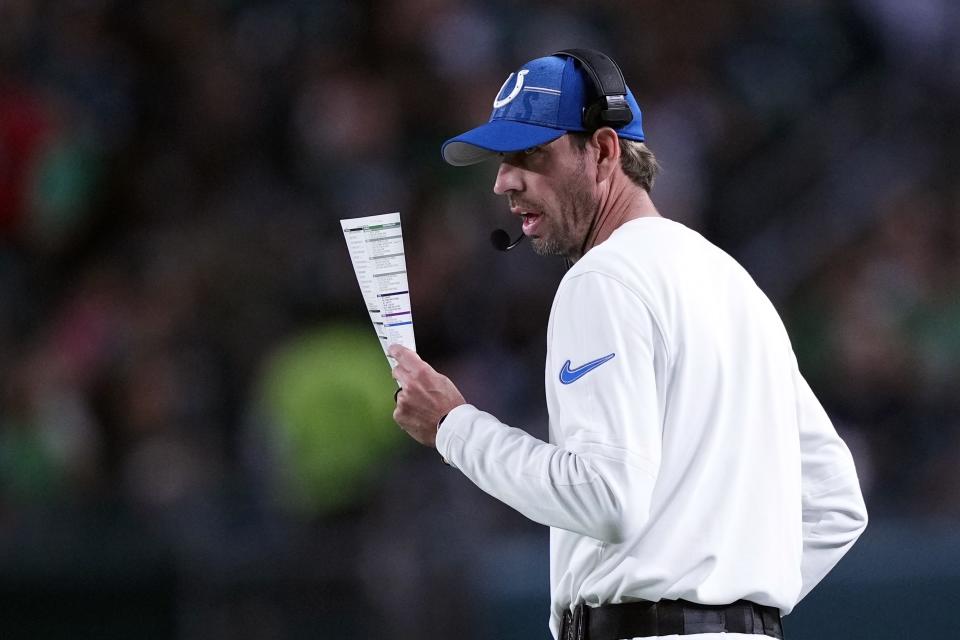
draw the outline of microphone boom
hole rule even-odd
[[[490,240],[495,249],[505,252],[510,250],[517,246],[522,241],[524,237],[522,233],[515,241],[511,242],[508,232],[502,229],[496,229],[491,233]]]

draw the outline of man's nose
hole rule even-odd
[[[493,190],[496,195],[503,195],[511,191],[521,191],[522,187],[521,170],[515,166],[506,161],[501,161],[496,178]]]

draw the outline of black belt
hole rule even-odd
[[[783,634],[779,610],[774,607],[765,606],[743,600],[727,605],[704,605],[681,600],[664,600],[657,602],[641,601],[609,605],[592,608],[582,604],[577,605],[572,613],[568,610],[564,612],[558,640],[620,640],[645,637],[707,633],[735,633],[764,635],[783,640]]]

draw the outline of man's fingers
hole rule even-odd
[[[388,347],[388,354],[397,361],[399,367],[403,367],[405,369],[409,369],[423,362],[416,352],[399,344],[393,344]]]
[[[388,354],[399,362],[401,362],[408,354],[413,352],[402,345],[397,344],[393,344],[388,347]]]

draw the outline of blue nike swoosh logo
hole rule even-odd
[[[574,382],[586,374],[612,359],[615,357],[615,353],[612,353],[584,364],[574,369],[570,369],[571,361],[567,360],[564,364],[560,372],[559,377],[561,383],[566,385]]]

